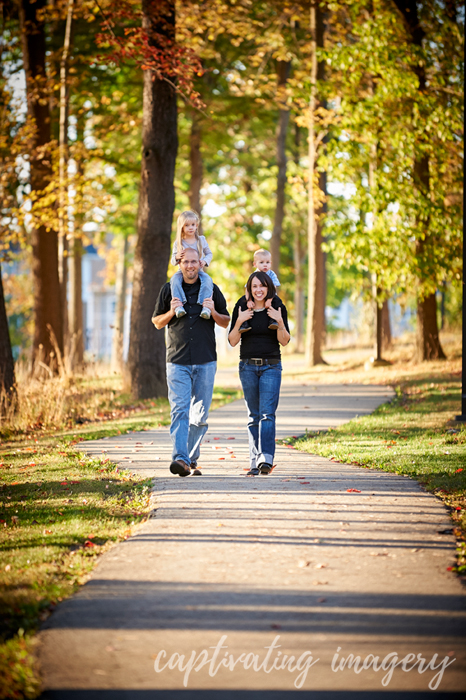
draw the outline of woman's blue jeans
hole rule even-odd
[[[275,415],[279,400],[282,368],[281,364],[255,366],[239,361],[239,375],[248,412],[248,426],[250,465],[253,468],[264,462],[273,465],[275,449],[276,419]]]
[[[203,301],[208,298],[211,298],[213,293],[213,280],[207,273],[202,270],[199,270],[200,287],[198,297],[198,304],[203,305]],[[183,276],[181,271],[177,271],[171,278],[170,283],[172,298],[176,297],[180,299],[183,305],[186,303],[186,296],[182,286]]]

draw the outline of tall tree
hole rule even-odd
[[[319,101],[317,93],[317,82],[319,78],[319,64],[317,56],[317,47],[323,47],[324,29],[324,23],[323,12],[319,2],[311,1],[310,16],[311,54],[311,90],[308,113],[308,160],[309,182],[308,213],[308,298],[306,348],[306,360],[308,365],[312,366],[324,362],[322,355],[322,348],[325,325],[325,260],[322,248],[323,239],[322,234],[322,216],[324,212],[324,200],[322,191],[317,183],[326,186],[326,180],[317,171],[317,148],[323,137],[323,132],[317,133],[316,122],[316,112],[319,106]]]
[[[115,292],[116,300],[115,317],[112,338],[111,369],[115,372],[123,373],[124,366],[123,357],[124,322],[127,287],[127,267],[128,239],[125,235],[120,238],[120,248],[116,268]]]
[[[47,151],[51,138],[50,112],[46,70],[46,44],[44,11],[47,5],[46,0],[21,0],[20,11],[24,70],[25,68],[28,112],[29,117],[34,126],[34,137],[29,161],[30,165],[30,184],[32,192],[43,193],[52,178],[52,169],[49,155]],[[42,345],[45,362],[53,351],[49,329],[53,331],[60,351],[63,351],[62,314],[58,270],[58,239],[56,230],[43,224],[34,225],[32,236],[34,289],[34,330],[33,349],[36,354]]]
[[[67,204],[68,200],[67,191],[68,143],[68,119],[69,107],[68,68],[70,49],[74,0],[68,0],[66,17],[65,32],[62,54],[60,62],[60,91],[59,114],[59,200],[58,205],[59,233],[58,245],[59,265],[59,276],[61,295],[61,303],[63,327],[63,339],[66,346],[69,332],[67,295],[68,281],[68,227]]]
[[[201,211],[200,191],[202,187],[203,173],[203,161],[201,149],[202,137],[202,117],[198,110],[193,109],[192,114],[190,138],[190,151],[189,155],[190,167],[189,200],[190,208],[200,215]]]
[[[173,76],[159,75],[147,69],[144,74],[143,105],[142,160],[138,216],[138,237],[135,253],[129,354],[128,361],[132,393],[138,398],[165,396],[167,392],[164,334],[156,332],[151,321],[157,295],[166,278],[170,251],[171,230],[175,199],[174,190],[174,171],[178,144],[177,131],[177,104]],[[143,0],[143,28],[147,34],[150,46],[163,51],[173,43],[175,35],[175,1]]]
[[[13,404],[16,398],[14,362],[11,345],[8,325],[3,288],[1,265],[0,263],[0,417],[10,405]]]
[[[290,112],[286,104],[286,86],[291,67],[291,61],[278,60],[276,63],[277,77],[277,98],[279,105],[277,132],[277,162],[278,168],[276,194],[276,206],[270,247],[273,269],[279,276],[280,260],[280,250],[282,235],[283,221],[285,214],[285,188],[287,176],[286,167],[287,169],[286,141]]]
[[[435,291],[426,295],[421,287],[418,293],[417,306],[416,346],[415,359],[419,361],[438,359],[445,359],[445,355],[440,343],[437,315],[437,305]],[[425,34],[420,21],[417,0],[393,0],[402,16],[409,37],[414,46],[422,51],[423,42]],[[430,199],[430,166],[428,153],[422,148],[422,144],[418,142],[415,157],[413,172],[413,182],[420,199],[425,201],[428,206]],[[421,262],[428,254],[430,246],[429,217],[425,221],[420,216],[417,223],[422,232],[416,239],[416,255]],[[419,82],[419,92],[422,96],[427,86],[424,62],[420,56],[413,68]],[[421,136],[422,141],[429,141],[428,133]],[[420,267],[422,269],[422,261]]]

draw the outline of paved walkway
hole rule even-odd
[[[276,456],[277,467],[269,477],[248,478],[244,403],[240,400],[213,412],[201,456],[204,476],[181,479],[169,475],[170,447],[167,428],[87,443],[82,447],[92,454],[106,453],[113,461],[154,478],[154,515],[133,537],[104,554],[91,579],[77,595],[61,604],[48,620],[40,636],[40,657],[47,697],[68,700],[279,700],[304,697],[318,700],[429,698],[438,679],[437,697],[459,698],[466,685],[466,597],[458,580],[446,570],[454,561],[454,536],[441,533],[452,526],[441,503],[408,478],[333,462],[279,446]],[[369,412],[388,399],[391,391],[379,386],[284,386],[278,417],[279,437],[336,425]],[[361,656],[361,663],[349,664],[349,655]]]

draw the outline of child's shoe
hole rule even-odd
[[[179,306],[175,311],[176,318],[180,318],[186,315],[186,311],[183,306]]]
[[[211,312],[209,308],[205,307],[203,307],[201,312],[200,314],[201,318],[205,319],[207,320],[211,318]]]
[[[249,325],[248,321],[246,321],[242,323],[238,330],[239,333],[241,334],[247,331],[251,330],[251,326]]]
[[[275,321],[273,321],[268,325],[268,329],[274,330],[278,330],[279,327],[277,322]]]

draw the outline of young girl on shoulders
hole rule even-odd
[[[198,251],[200,262],[199,278],[201,284],[198,297],[198,303],[203,307],[200,316],[205,319],[209,319],[211,315],[210,309],[202,305],[204,300],[212,297],[213,289],[213,282],[211,277],[203,270],[211,264],[213,255],[204,236],[199,234],[199,227],[200,219],[196,212],[188,210],[183,212],[178,218],[176,239],[173,245],[171,263],[176,266],[184,258],[186,248],[190,248]],[[182,286],[183,278],[182,272],[178,270],[171,279],[170,284],[172,297],[178,297],[184,305],[177,308],[175,313],[177,318],[186,315],[184,307],[186,296]]]

